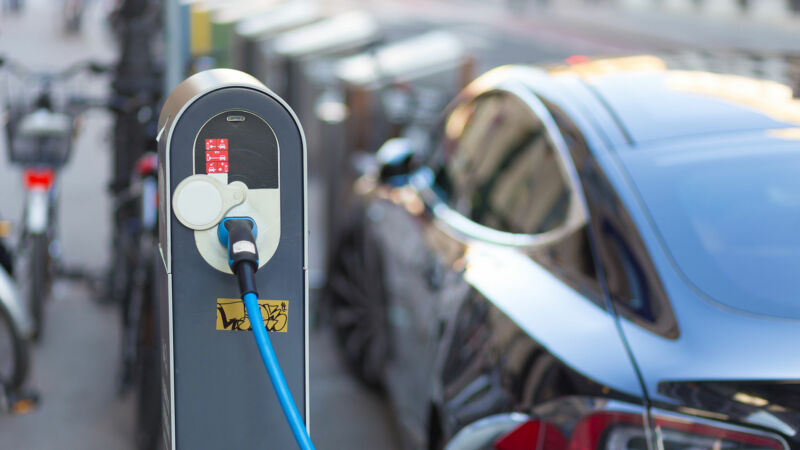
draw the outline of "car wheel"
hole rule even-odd
[[[386,310],[386,299],[381,252],[376,239],[363,224],[359,223],[354,226],[348,227],[333,250],[330,260],[330,271],[326,291],[331,320],[338,343],[346,363],[359,379],[372,388],[381,389],[389,354],[389,335]]]

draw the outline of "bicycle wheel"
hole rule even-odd
[[[12,391],[20,387],[26,378],[28,369],[29,362],[27,348],[24,341],[21,337],[17,328],[6,308],[0,301],[0,382],[7,391]]]
[[[138,316],[137,332],[137,365],[139,370],[137,388],[137,426],[138,430],[137,441],[137,448],[144,450],[151,450],[157,448],[161,437],[161,382],[161,358],[159,348],[160,339],[157,294],[154,281],[155,271],[152,264],[147,264],[145,281],[139,286],[145,295],[144,300],[141,304],[141,312]]]
[[[34,323],[32,337],[33,339],[38,341],[43,333],[44,323],[44,304],[50,292],[50,288],[52,280],[51,268],[51,261],[49,251],[49,237],[45,234],[36,234],[28,236],[28,267],[27,280],[21,281],[23,283],[27,282],[26,290],[28,295],[28,303]]]

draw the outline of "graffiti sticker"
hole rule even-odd
[[[216,330],[250,331],[251,327],[250,322],[247,316],[244,304],[241,299],[217,298],[217,309]],[[268,332],[288,332],[288,312],[289,302],[286,300],[263,300],[259,299],[258,302],[264,324]]]

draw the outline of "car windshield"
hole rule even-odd
[[[672,258],[687,279],[708,296],[720,303],[745,311],[783,317],[800,318],[800,141],[766,140],[762,138],[756,143],[729,143],[722,147],[688,146],[679,149],[630,151],[624,154],[623,159]]]

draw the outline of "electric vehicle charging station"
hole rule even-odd
[[[355,169],[358,154],[373,154],[387,138],[401,135],[414,139],[422,147],[430,126],[450,100],[473,79],[475,60],[459,34],[444,30],[435,30],[385,44],[361,53],[342,58],[336,61],[333,68],[336,89],[331,89],[321,96],[315,109],[317,123],[321,128],[317,133],[324,136],[325,148],[321,155],[326,198],[325,225],[326,234],[325,261],[331,260],[332,243],[337,241],[347,219],[339,212],[351,210],[354,205],[349,187],[360,174]],[[413,122],[425,115],[432,121],[424,126]],[[315,154],[311,144],[312,172]],[[308,119],[306,129],[316,122]],[[405,92],[399,92],[395,85],[402,86]],[[418,96],[411,100],[411,91]]]
[[[178,85],[168,98],[159,116],[159,237],[163,268],[158,276],[161,290],[163,422],[165,449],[296,448],[297,422],[287,426],[285,396],[277,395],[264,371],[253,342],[258,327],[250,327],[247,311],[260,311],[264,323],[259,329],[267,328],[290,392],[303,423],[308,424],[308,410],[306,163],[305,141],[301,125],[287,104],[254,78],[242,72],[228,69],[215,69],[196,74]],[[245,309],[240,299],[250,296],[250,302]],[[240,239],[241,233],[250,234],[250,239]],[[241,275],[247,268],[251,279]]]
[[[234,32],[233,67],[237,68],[251,74],[263,74],[260,79],[269,80],[263,76],[271,75],[272,69],[267,67],[261,69],[260,65],[271,63],[269,52],[270,46],[268,42],[279,34],[311,23],[323,17],[323,9],[319,4],[311,2],[289,2],[264,13],[246,18],[236,24]],[[268,54],[262,54],[266,50]]]
[[[248,17],[257,16],[263,13],[276,9],[278,5],[271,1],[253,2],[247,1],[243,1],[226,6],[215,11],[211,16],[211,38],[214,55],[217,63],[217,67],[230,67],[233,61],[234,39],[235,27],[238,22]]]
[[[383,39],[383,32],[377,18],[363,10],[353,10],[340,13],[324,19],[284,33],[276,38],[271,48],[275,59],[283,67],[282,92],[288,102],[297,109],[298,116],[302,118],[307,125],[311,125],[313,104],[326,82],[332,79],[332,65],[339,58],[361,52]],[[311,148],[312,159],[316,156],[315,150]],[[309,131],[310,137],[314,131]]]

